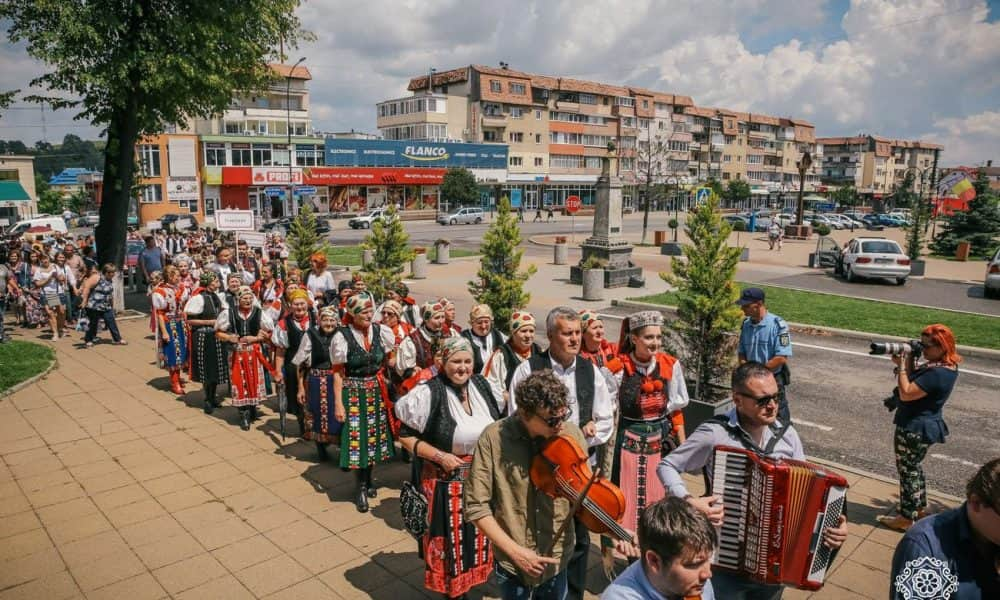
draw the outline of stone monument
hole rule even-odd
[[[622,181],[612,172],[610,155],[602,159],[602,171],[596,183],[596,193],[595,210],[592,235],[581,244],[582,252],[581,264],[594,257],[603,265],[605,289],[630,285],[630,279],[634,278],[633,285],[642,283],[642,270],[630,261],[632,246],[622,238]],[[583,268],[578,264],[571,267],[571,283],[582,284],[583,278]]]

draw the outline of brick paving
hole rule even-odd
[[[44,379],[0,400],[0,599],[127,598],[390,598],[394,600],[427,597],[415,542],[402,530],[398,507],[398,486],[408,475],[408,466],[398,462],[378,469],[375,478],[382,486],[369,514],[357,514],[351,501],[354,477],[327,463],[317,463],[315,447],[291,438],[282,442],[272,404],[249,432],[240,431],[235,408],[223,407],[210,416],[202,413],[200,386],[188,384],[189,393],[181,399],[169,393],[165,372],[154,367],[147,319],[120,323],[128,347],[100,343],[90,350],[81,349],[79,333],[55,343],[59,366]],[[885,598],[891,552],[901,535],[876,527],[875,516],[887,513],[897,500],[895,485],[845,471],[850,483],[851,535],[822,590],[814,595],[788,590],[785,598]],[[412,283],[415,296],[454,289],[461,314],[468,311],[467,293],[457,293],[475,270],[475,261],[456,261],[448,267],[431,266],[431,279]],[[530,306],[540,316],[558,301],[583,306],[556,271],[569,269],[542,264],[535,281],[547,281]],[[590,589],[596,593],[604,587],[596,552],[591,559]],[[15,338],[51,343],[32,330],[13,329]],[[495,598],[491,584],[471,594],[472,598]],[[953,504],[954,498],[934,502],[935,510]],[[609,298],[631,294],[610,290]]]

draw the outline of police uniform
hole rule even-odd
[[[789,328],[786,322],[781,317],[769,312],[756,324],[747,316],[743,321],[741,327],[738,352],[746,361],[752,361],[765,364],[776,356],[792,357],[792,351]],[[779,419],[783,422],[790,422],[790,413],[785,392],[785,386],[788,382],[786,364],[774,371],[775,377],[779,387],[780,398],[779,409]]]

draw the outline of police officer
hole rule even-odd
[[[753,287],[743,290],[737,303],[746,317],[742,323],[739,340],[738,355],[740,364],[748,362],[758,362],[767,366],[774,374],[779,387],[780,400],[778,418],[784,424],[790,423],[790,412],[785,389],[790,381],[790,373],[787,361],[792,355],[792,351],[789,328],[786,322],[778,316],[767,311],[765,304],[765,294],[762,289]]]

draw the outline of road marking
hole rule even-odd
[[[803,420],[797,418],[793,418],[792,421],[793,425],[798,426],[805,426],[815,428],[825,432],[833,431],[832,427]]]
[[[950,457],[946,455],[933,453],[929,456],[948,462],[956,463],[976,468],[980,467],[980,465],[973,462],[967,461],[962,459]]]
[[[836,348],[799,342],[794,342],[793,346],[799,346],[809,348],[829,351],[839,353],[878,359],[883,360],[890,360],[892,357],[885,355],[872,355],[866,352]],[[971,370],[962,368],[959,373],[976,375],[989,378],[1000,379],[1000,375],[993,373],[989,373]]]

